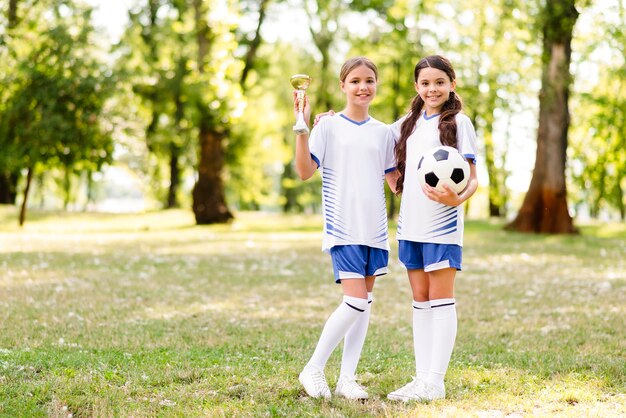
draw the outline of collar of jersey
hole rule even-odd
[[[339,115],[348,121],[359,126],[360,126],[368,122],[371,118],[369,115],[366,120],[359,122],[355,121],[351,119],[344,115],[345,114],[340,113]]]
[[[424,119],[426,120],[430,120],[440,115],[441,114],[434,114],[430,116],[428,116],[426,115],[426,111],[424,111],[423,114]]]

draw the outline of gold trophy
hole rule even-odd
[[[291,83],[293,87],[297,90],[298,112],[296,119],[296,123],[293,127],[293,131],[297,134],[309,134],[309,129],[304,119],[305,91],[309,86],[312,80],[310,76],[303,74],[298,74],[291,77]]]

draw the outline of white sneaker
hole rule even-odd
[[[304,387],[305,390],[308,395],[314,398],[318,398],[322,397],[327,399],[331,398],[331,393],[323,371],[312,366],[306,365],[299,376],[299,380]]]
[[[422,395],[425,388],[425,384],[426,383],[416,377],[413,380],[404,386],[388,394],[387,399],[394,400],[406,402],[413,400],[422,400]]]
[[[357,383],[355,379],[345,376],[341,376],[338,381],[336,386],[335,395],[343,397],[349,399],[368,399],[368,393]]]
[[[439,399],[445,399],[445,386],[438,386],[431,383],[426,383],[423,387],[422,398],[423,401],[431,401]]]

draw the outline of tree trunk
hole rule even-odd
[[[21,207],[19,219],[19,224],[21,228],[25,221],[27,202],[31,184],[32,182],[33,173],[34,169],[29,167],[28,170],[23,200]]]
[[[70,169],[66,167],[64,175],[63,184],[64,199],[63,204],[63,211],[67,211],[68,208],[71,200],[71,174]]]
[[[91,204],[95,203],[94,188],[93,174],[92,170],[89,169],[85,171],[86,181],[86,200],[85,204],[83,208],[83,212],[85,212],[89,209]]]
[[[0,173],[0,204],[9,204],[13,205],[16,203],[17,191],[17,184],[19,177],[18,173],[10,173]]]
[[[180,182],[181,172],[179,164],[181,149],[173,140],[170,144],[170,183],[166,205],[168,209],[179,207],[177,195]],[[181,123],[184,117],[185,108],[184,107],[182,88],[183,80],[187,73],[185,56],[181,56],[178,60],[177,68],[176,83],[173,93],[173,100],[175,104],[175,124],[179,136],[186,135],[184,131],[181,127]]]
[[[620,186],[619,190],[620,188],[622,198],[618,201],[618,206],[620,215],[620,219],[623,223],[626,219],[626,210],[625,206],[623,202],[624,198],[624,191],[623,191]]]
[[[293,181],[296,177],[293,166],[292,162],[288,162],[283,165],[283,173],[281,176],[281,193],[285,200],[282,209],[284,213],[288,213],[294,211],[297,207],[297,193],[292,185]],[[289,184],[289,187],[285,187],[286,184]],[[288,135],[289,139],[291,139],[291,135]]]
[[[489,121],[486,122],[483,137],[485,149],[485,166],[486,166],[489,179],[489,200],[489,217],[502,217],[504,211],[503,207],[505,200],[502,195],[503,186],[500,183],[500,177],[495,162],[495,155],[492,131],[493,124]]]
[[[18,4],[18,0],[10,0],[9,3],[8,14],[7,12],[8,17],[9,29],[12,29],[16,27],[18,22],[17,13]]]
[[[193,210],[197,224],[202,224],[223,223],[233,218],[225,202],[224,189],[221,176],[223,165],[223,155],[222,142],[224,135],[201,128],[200,135],[200,160],[198,170],[198,180],[195,185],[193,191]]]
[[[615,187],[616,199],[617,205],[619,212],[620,216],[620,220],[623,222],[626,218],[626,208],[624,204],[624,198],[626,195],[626,191],[619,182]],[[622,179],[626,178],[626,169],[621,169],[618,173],[618,178]]]
[[[180,151],[176,145],[172,143],[170,146],[170,185],[168,191],[168,196],[166,204],[166,208],[169,209],[178,208],[177,192],[180,184],[180,176],[179,157]]]
[[[331,63],[330,59],[330,55],[329,51],[331,46],[331,42],[329,40],[327,44],[322,43],[319,49],[322,56],[321,68],[320,75],[321,73],[320,88],[320,96],[319,101],[324,109],[332,109],[333,105],[332,96],[329,91],[329,87],[331,84],[329,78],[329,68]]]
[[[543,56],[542,85],[540,96],[539,124],[537,138],[536,161],[530,185],[516,219],[505,228],[522,232],[549,233],[577,233],[568,210],[565,175],[567,140],[567,134],[569,123],[568,98],[571,79],[569,69],[571,58],[571,44],[573,28],[578,15],[573,0],[547,1],[543,14],[544,51]]]
[[[241,87],[245,90],[246,81],[250,71],[254,68],[258,49],[262,41],[261,28],[265,19],[267,7],[269,3],[269,0],[260,0],[259,9],[259,15],[255,35],[250,43],[249,48],[246,54],[244,67],[241,74],[240,83]]]
[[[226,134],[217,130],[215,124],[209,123],[211,115],[207,113],[207,106],[203,103],[199,103],[198,108],[200,115],[199,137],[200,149],[198,172],[198,179],[192,192],[193,202],[193,210],[197,224],[225,223],[233,217],[226,204],[222,174],[224,162],[223,140]],[[202,0],[194,0],[195,19],[198,47],[198,71],[203,74],[205,60],[209,53],[211,45],[211,36],[210,29],[204,18],[205,13]]]
[[[2,167],[0,167],[0,204],[9,204],[14,205],[16,202],[17,192],[16,194],[17,182],[19,178],[19,171],[7,171]],[[12,29],[16,27],[18,22],[17,14],[18,4],[18,0],[10,0],[6,11],[8,22],[8,28]]]
[[[329,70],[331,63],[331,48],[333,44],[337,30],[337,22],[344,8],[341,2],[333,4],[316,0],[317,7],[315,11],[310,8],[305,6],[308,15],[311,22],[313,22],[312,16],[316,16],[319,21],[319,28],[315,28],[311,23],[309,26],[309,31],[316,47],[322,56],[319,80],[315,79],[316,85],[316,103],[323,112],[333,108],[333,96],[329,91],[329,87],[332,83],[329,78],[330,76]]]

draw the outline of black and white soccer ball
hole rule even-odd
[[[469,164],[463,155],[455,148],[447,146],[440,146],[433,149],[423,155],[418,164],[418,180],[421,185],[427,184],[435,188],[440,191],[444,191],[443,184],[447,184],[459,194],[467,185],[470,174]]]

